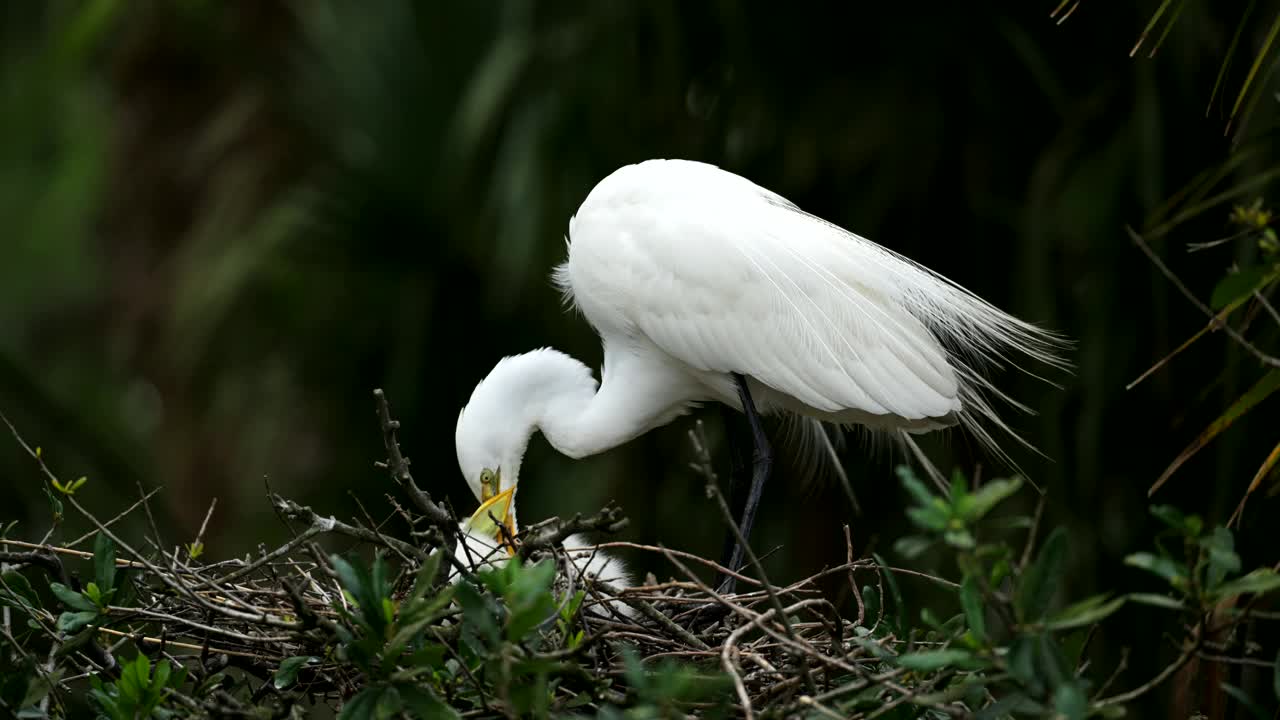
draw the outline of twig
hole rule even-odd
[[[135,510],[162,489],[161,487],[156,487],[123,511],[104,523],[108,527],[112,526]],[[70,549],[95,536],[99,531],[95,530],[88,532],[63,546],[65,549]]]
[[[21,565],[25,564],[39,566],[64,585],[69,582],[64,568],[60,560],[52,552],[42,551],[16,552],[6,551],[0,551],[0,562],[8,563],[14,565]]]
[[[524,560],[535,550],[548,548],[561,543],[572,535],[585,532],[600,531],[608,533],[617,533],[626,527],[629,521],[614,502],[610,501],[602,510],[586,519],[579,514],[566,521],[558,518],[551,518],[528,527],[522,532],[518,553]]]
[[[715,474],[711,469],[710,458],[705,441],[703,425],[700,420],[690,432],[690,437],[694,444],[694,448],[704,472],[707,491],[717,503],[723,519],[728,525],[736,540],[742,547],[750,563],[755,569],[772,605],[776,611],[788,637],[795,642],[797,638],[781,602],[777,596],[758,557],[743,534],[720,490]],[[815,695],[819,692],[809,667],[807,657],[800,654],[797,658],[801,664],[801,668],[810,693]]]
[[[196,536],[190,548],[194,548],[198,551],[203,547],[203,540],[208,524],[217,505],[218,497],[213,497]]]
[[[1126,226],[1126,231],[1132,240],[1171,283],[1195,306],[1212,321],[1219,322],[1219,326],[1230,338],[1264,364],[1273,367],[1280,367],[1280,358],[1269,355],[1258,348],[1236,331],[1229,323],[1218,321],[1215,313],[1194,295],[1154,252],[1144,238],[1130,227]]]
[[[409,470],[410,461],[401,452],[396,433],[400,427],[400,423],[392,418],[388,401],[383,390],[379,388],[373,391],[385,448],[388,454],[387,462],[374,463],[379,467],[388,471],[396,482],[404,486],[414,503],[430,522],[439,525],[446,525],[451,522],[449,512],[433,501],[429,494],[418,487]]]
[[[302,506],[295,502],[277,495],[272,495],[272,502],[284,516],[304,522],[311,526],[319,525],[322,532],[330,532],[344,535],[370,543],[384,546],[402,554],[413,557],[420,562],[426,559],[426,553],[410,544],[369,530],[344,523],[332,517],[320,518],[310,507]]]

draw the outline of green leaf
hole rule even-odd
[[[273,677],[273,684],[276,689],[282,689],[291,686],[295,681],[300,670],[305,666],[314,662],[319,662],[319,658],[312,656],[293,656],[283,660]]]
[[[1028,622],[1037,621],[1043,618],[1056,594],[1062,577],[1068,549],[1068,539],[1066,529],[1058,526],[1046,539],[1035,560],[1020,579],[1015,595],[1015,605],[1021,620]]]
[[[1125,595],[1108,601],[1107,595],[1101,594],[1076,603],[1051,616],[1046,622],[1045,627],[1050,630],[1058,631],[1091,625],[1104,619],[1122,607],[1126,601]]]
[[[973,575],[966,575],[963,580],[960,591],[960,602],[969,628],[979,642],[985,642],[986,637],[985,618],[985,611],[977,578]]]
[[[921,651],[899,655],[896,660],[897,664],[901,667],[918,672],[929,672],[941,669],[945,667],[955,667],[963,669],[971,669],[978,660],[972,653],[966,650],[953,648],[949,649]]]
[[[150,684],[150,663],[148,658],[145,654],[139,653],[133,662],[124,664],[118,684],[122,696],[127,698],[135,703],[141,703],[145,692]]]
[[[894,574],[882,557],[877,553],[873,553],[872,556],[880,566],[880,570],[887,585],[894,604],[894,614],[888,618],[892,621],[895,619],[904,618],[906,613],[905,606],[902,595]]]
[[[383,602],[389,593],[387,585],[385,564],[380,553],[375,553],[371,570],[362,563],[353,564],[337,555],[330,555],[330,560],[343,587],[351,596],[358,607],[360,616],[373,634],[381,636],[389,622]]]
[[[953,472],[951,485],[949,491],[949,497],[952,503],[953,507],[959,507],[962,503],[967,503],[970,496],[967,479],[957,467]]]
[[[95,540],[94,551],[94,573],[95,581],[101,591],[105,592],[109,591],[115,587],[116,567],[116,551],[114,542],[103,532],[99,531]]]
[[[1187,516],[1182,513],[1180,509],[1170,505],[1154,505],[1149,508],[1152,515],[1159,519],[1173,529],[1193,537],[1198,537],[1202,529],[1202,521],[1198,516],[1194,515]]]
[[[1148,605],[1161,608],[1175,610],[1183,610],[1187,607],[1181,600],[1165,595],[1150,593],[1130,593],[1125,597],[1131,602]]]
[[[442,553],[437,552],[430,555],[423,563],[416,575],[413,587],[408,597],[408,601],[416,601],[422,599],[431,588],[439,569],[442,558]]]
[[[1213,594],[1220,599],[1249,593],[1264,594],[1280,589],[1280,575],[1268,568],[1260,568],[1244,576],[1224,583],[1215,590]]]
[[[384,692],[384,688],[377,686],[366,688],[347,701],[343,706],[338,716],[338,720],[371,720],[376,717],[376,710]]]
[[[1018,491],[1022,484],[1022,478],[1016,476],[1008,479],[995,479],[990,481],[969,496],[970,498],[961,516],[966,522],[975,522],[983,517],[998,504]]]
[[[397,688],[404,706],[409,710],[412,717],[424,720],[456,720],[461,718],[461,714],[444,702],[433,692],[428,687],[400,684]]]
[[[34,590],[25,576],[15,570],[3,572],[0,577],[3,581],[0,587],[12,592],[15,599],[25,603],[25,607],[29,609],[39,608],[41,606],[38,594]],[[21,607],[21,603],[4,603],[5,598],[4,594],[0,594],[0,603]]]
[[[1274,268],[1263,266],[1255,266],[1241,269],[1237,272],[1227,274],[1216,285],[1211,296],[1210,304],[1214,310],[1220,310],[1238,299],[1251,295],[1253,291],[1259,289],[1270,279]]]
[[[947,526],[950,518],[946,510],[935,505],[930,505],[923,507],[911,507],[906,510],[907,516],[920,528],[933,531],[943,531]]]
[[[864,619],[868,626],[874,625],[882,610],[881,599],[876,587],[869,585],[864,585],[861,591],[864,611]]]
[[[548,589],[545,595],[511,609],[506,628],[507,639],[512,642],[518,642],[524,639],[544,622],[552,618],[555,608],[555,600]]]
[[[1280,388],[1280,369],[1272,369],[1258,380],[1251,388],[1238,398],[1189,445],[1180,453],[1148,490],[1149,496],[1161,487],[1177,469],[1228,427],[1259,403]]]
[[[1251,715],[1259,720],[1271,720],[1271,714],[1267,712],[1246,692],[1242,689],[1223,681],[1220,685],[1222,690],[1227,694],[1231,696],[1244,708],[1248,710]]]
[[[95,582],[89,582],[81,593],[93,602],[95,606],[100,607],[104,605],[102,593]]]
[[[900,555],[907,559],[914,559],[924,552],[933,544],[933,540],[929,537],[922,535],[909,535],[898,539],[894,544],[894,551]]]
[[[1176,587],[1184,587],[1187,574],[1187,570],[1185,566],[1169,557],[1156,555],[1145,552],[1129,554],[1124,560],[1125,564],[1142,569],[1157,575]]]
[[[94,620],[99,617],[99,613],[95,610],[93,611],[65,612],[60,614],[56,624],[59,631],[68,634],[76,633]]]
[[[97,612],[98,608],[91,600],[80,593],[75,592],[60,583],[54,582],[50,582],[50,589],[59,600],[66,606],[75,610]]]
[[[163,659],[156,664],[154,676],[150,685],[157,691],[164,689],[168,684],[172,669],[169,660]]]
[[[1209,566],[1208,571],[1207,585],[1211,590],[1221,584],[1227,575],[1239,572],[1241,568],[1241,561],[1234,549],[1234,539],[1231,531],[1224,527],[1219,526],[1214,529],[1212,533],[1201,540],[1200,545],[1208,551]]]
[[[442,644],[428,643],[419,648],[408,658],[407,666],[429,668],[438,670],[445,667],[446,648]]]
[[[1076,682],[1060,684],[1054,694],[1054,707],[1058,714],[1066,720],[1084,720],[1088,714],[1088,701],[1084,693]]]
[[[946,531],[943,536],[945,542],[952,547],[963,550],[972,550],[976,545],[976,541],[972,534],[966,529],[961,528]]]
[[[904,487],[914,498],[921,506],[930,506],[935,498],[935,497],[921,481],[916,476],[912,468],[906,465],[899,465],[895,470]]]

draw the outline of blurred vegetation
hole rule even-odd
[[[983,2],[879,5],[592,2],[580,4],[202,0],[61,0],[3,5],[0,26],[0,407],[99,502],[127,505],[141,487],[165,486],[159,521],[176,542],[194,539],[214,496],[205,552],[228,558],[287,535],[263,499],[265,485],[337,514],[392,489],[368,461],[381,440],[369,422],[373,386],[397,398],[420,482],[465,509],[471,501],[454,462],[453,421],[473,386],[500,356],[550,343],[599,366],[600,349],[582,320],[564,313],[546,275],[562,254],[568,219],[592,185],[621,164],[661,155],[711,161],[750,177],[813,212],[921,261],[1014,313],[1077,339],[1077,371],[1060,390],[1010,372],[1000,383],[1039,413],[1015,423],[1052,460],[1018,457],[1048,498],[1044,524],[1067,528],[1074,550],[1063,577],[1072,597],[1138,589],[1122,562],[1163,525],[1147,512],[1147,490],[1168,476],[1155,499],[1224,526],[1252,487],[1233,532],[1244,566],[1273,563],[1276,474],[1275,370],[1207,321],[1125,233],[1126,226],[1183,283],[1268,358],[1277,356],[1277,326],[1263,301],[1275,289],[1274,182],[1279,161],[1274,69],[1280,6],[1273,2]],[[519,501],[525,519],[592,510],[614,497],[633,520],[628,537],[711,554],[721,541],[689,462],[683,422],[600,457],[572,463],[534,440]],[[774,577],[799,577],[844,560],[840,524],[851,521],[856,548],[873,552],[909,532],[890,454],[850,445],[844,456],[865,511],[854,518],[837,491],[770,484],[756,537]],[[1169,660],[1160,618],[1142,616],[1099,634],[1092,647],[1110,658],[1133,646],[1128,672],[1140,679]],[[0,443],[10,517],[46,529],[47,489],[11,445]],[[926,446],[940,466],[974,468],[984,460],[962,436],[945,436]],[[1199,339],[1131,389],[1127,386],[1193,336]],[[71,517],[57,535],[86,530]]]

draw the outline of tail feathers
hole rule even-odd
[[[856,425],[846,428],[827,424],[812,418],[796,415],[786,415],[782,431],[780,460],[789,464],[794,477],[804,494],[812,494],[834,482],[838,482],[850,505],[858,516],[862,514],[861,506],[840,458],[840,452],[848,445],[844,434],[846,430],[860,433],[860,444],[865,445],[874,453],[877,449],[899,448],[904,460],[922,470],[943,493],[948,492],[950,483],[909,432],[904,430],[888,433]],[[887,441],[888,448],[882,446]]]
[[[833,481],[838,482],[846,498],[856,514],[861,515],[861,507],[839,455],[845,444],[839,427],[828,428],[821,420],[794,414],[784,415],[783,439],[782,446],[786,461],[792,464],[799,486],[805,494],[812,494]]]
[[[905,431],[898,431],[899,439],[907,448],[916,461],[944,495],[949,491],[950,485],[943,475],[918,445],[911,434]]]

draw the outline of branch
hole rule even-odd
[[[797,635],[773,586],[770,582],[759,558],[751,547],[734,518],[720,490],[716,475],[712,468],[701,421],[697,421],[694,429],[689,432],[698,461],[694,466],[705,476],[707,493],[715,500],[723,518],[733,534],[735,539],[742,547],[750,564],[754,567],[771,604],[778,615],[787,637],[794,643],[798,643]],[[792,655],[798,660],[803,677],[811,695],[818,694],[817,686],[812,676],[807,657],[799,653]]]
[[[1280,368],[1280,358],[1267,354],[1254,345],[1227,323],[1219,320],[1217,314],[1196,297],[1154,252],[1144,238],[1127,225],[1126,230],[1132,240],[1171,283],[1212,322],[1218,324],[1229,337],[1244,349],[1257,358],[1262,364]]]
[[[522,559],[527,558],[534,550],[546,549],[562,543],[567,538],[578,533],[596,531],[616,533],[625,528],[629,522],[615,502],[611,501],[595,515],[585,518],[578,514],[566,521],[556,518],[551,518],[528,527],[524,532],[518,552]]]
[[[34,565],[40,567],[64,585],[69,585],[68,577],[59,558],[51,552],[38,551],[24,552],[14,552],[0,551],[0,562],[16,565]]]
[[[290,519],[295,519],[308,524],[309,528],[302,535],[309,538],[314,528],[316,532],[329,532],[341,534],[373,544],[378,544],[421,561],[427,557],[423,551],[409,543],[377,533],[368,529],[347,524],[332,518],[321,518],[310,508],[278,495],[272,495],[272,501],[277,510]]]
[[[389,458],[384,462],[377,462],[375,466],[388,471],[396,482],[404,486],[410,497],[429,522],[442,526],[452,524],[449,513],[432,499],[428,493],[417,486],[409,470],[410,461],[401,452],[396,433],[400,426],[399,422],[391,417],[388,401],[383,390],[379,388],[373,391],[385,448]]]

